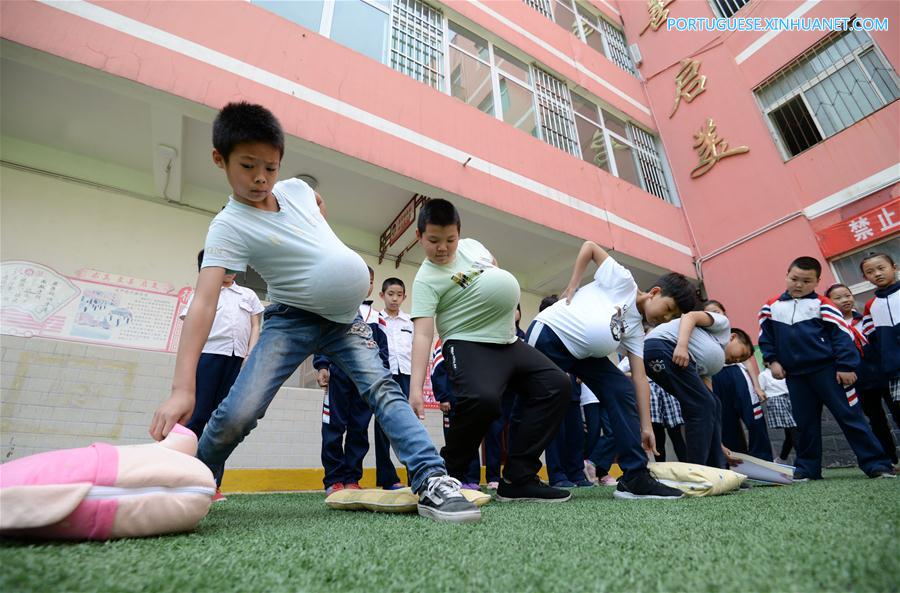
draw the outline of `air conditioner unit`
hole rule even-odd
[[[637,43],[634,43],[629,46],[629,51],[633,61],[635,65],[640,65],[642,62],[642,56],[641,52]]]

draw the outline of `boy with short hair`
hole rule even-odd
[[[400,307],[406,298],[405,284],[400,278],[390,277],[383,282],[379,295],[383,300],[384,308],[379,314],[388,342],[389,360],[390,370],[393,378],[400,386],[405,395],[409,397],[410,370],[413,328],[412,320]],[[402,487],[390,454],[390,444],[379,423],[376,420],[374,431],[376,466],[376,485],[386,489],[397,489]]]
[[[358,308],[368,289],[366,263],[338,239],[324,218],[324,204],[320,196],[298,178],[275,183],[284,151],[284,136],[279,121],[264,107],[243,102],[227,104],[213,123],[213,162],[224,171],[233,193],[224,209],[211,222],[192,308],[186,318],[177,355],[171,396],[155,411],[149,432],[157,441],[166,436],[175,424],[189,418],[195,402],[195,370],[202,345],[208,336],[225,270],[244,270],[249,263],[267,282],[271,306],[265,311],[265,322],[259,341],[227,397],[214,412],[200,440],[197,457],[211,468],[217,483],[221,483],[225,462],[233,450],[255,427],[282,384],[311,353],[326,353],[353,381],[389,435],[400,458],[412,472],[412,489],[419,494],[418,513],[436,520],[459,522],[480,520],[480,510],[461,495],[458,482],[449,477],[423,426],[418,422],[399,387],[382,364],[369,326],[359,318]]]
[[[683,496],[681,491],[664,485],[652,478],[647,467],[647,454],[656,452],[649,412],[649,387],[643,365],[643,317],[655,324],[681,314],[682,310],[694,308],[696,300],[693,286],[680,273],[663,276],[648,292],[640,292],[631,274],[593,241],[585,241],[576,258],[569,284],[557,302],[539,313],[529,328],[526,339],[562,369],[575,375],[592,391],[608,414],[620,466],[624,473],[613,495],[620,499],[677,499]],[[608,357],[616,352],[627,355],[633,373],[629,379]],[[591,261],[599,266],[591,282],[579,288],[582,276]]]
[[[562,502],[572,497],[569,492],[548,486],[539,480],[540,456],[562,419],[571,389],[568,377],[543,355],[515,337],[514,314],[520,295],[518,282],[510,273],[500,268],[489,251],[475,239],[459,239],[460,217],[454,205],[444,199],[432,199],[423,206],[418,219],[416,235],[426,255],[414,282],[412,316],[415,327],[413,346],[410,402],[420,417],[424,419],[423,384],[436,324],[443,343],[443,354],[457,402],[442,452],[451,476],[462,480],[467,467],[491,424],[501,415],[501,399],[508,386],[517,392],[517,415],[511,424],[508,460],[496,493],[499,501],[521,501]]]
[[[855,371],[861,360],[851,332],[838,308],[828,299],[814,292],[820,280],[821,264],[813,257],[799,257],[790,264],[786,278],[786,291],[766,303],[759,313],[760,331],[759,345],[765,361],[776,379],[786,378],[797,431],[795,480],[822,479],[821,414],[823,404],[828,407],[857,457],[860,468],[870,477],[894,477],[890,462],[866,421],[854,388],[856,378]]]
[[[363,460],[369,449],[368,428],[373,412],[360,395],[358,390],[349,377],[326,356],[316,355],[312,364],[317,371],[317,384],[325,389],[322,414],[322,437],[321,458],[324,470],[323,483],[327,495],[345,489],[360,489],[359,482],[363,475]],[[359,306],[359,316],[372,330],[372,337],[378,345],[380,358],[384,367],[388,369],[388,342],[377,311],[372,307],[372,301],[367,299]],[[374,270],[368,266],[370,281],[368,298],[374,286]]]
[[[720,371],[725,364],[742,362],[752,357],[752,346],[746,332],[732,330],[728,318],[716,312],[692,311],[676,319],[654,327],[647,336],[644,344],[646,370],[650,378],[679,401],[684,421],[686,462],[726,469],[727,463],[722,446],[721,429],[721,403],[712,390],[711,377]]]

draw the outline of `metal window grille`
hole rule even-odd
[[[550,4],[551,0],[523,0],[527,5],[540,13],[547,18],[552,19],[552,8]]]
[[[774,75],[755,90],[755,94],[768,119],[771,129],[786,158],[794,156],[866,117],[878,109],[900,97],[900,80],[866,33],[859,31],[852,31],[828,37]]]
[[[601,28],[609,50],[608,56],[617,66],[633,75],[637,74],[630,54],[627,47],[627,43],[623,32],[605,20],[606,19],[599,19]]]
[[[646,191],[668,202],[671,201],[670,194],[662,162],[657,150],[655,141],[653,136],[642,129],[630,124],[629,129],[635,148],[641,177]]]
[[[720,15],[725,18],[730,18],[741,9],[744,5],[748,4],[750,0],[711,0]]]
[[[567,87],[563,82],[542,70],[534,67],[535,88],[542,135],[544,141],[577,157],[581,157],[578,141],[571,98]]]
[[[392,68],[439,90],[443,88],[444,62],[443,18],[441,12],[417,0],[392,0],[392,27],[391,64]]]

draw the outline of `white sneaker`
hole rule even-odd
[[[457,480],[447,475],[429,477],[419,495],[419,501],[417,507],[419,515],[439,521],[454,522],[458,523],[479,521],[481,517],[481,511],[477,506],[467,500],[460,491],[461,483]]]

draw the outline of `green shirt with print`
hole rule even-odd
[[[437,265],[425,259],[415,278],[412,291],[413,300],[411,318],[435,317],[439,336],[445,342],[453,339],[485,343],[510,344],[516,340],[514,315],[520,296],[520,288],[514,276],[493,264],[490,252],[480,243],[473,239],[461,239],[459,243],[454,262],[444,265]]]

